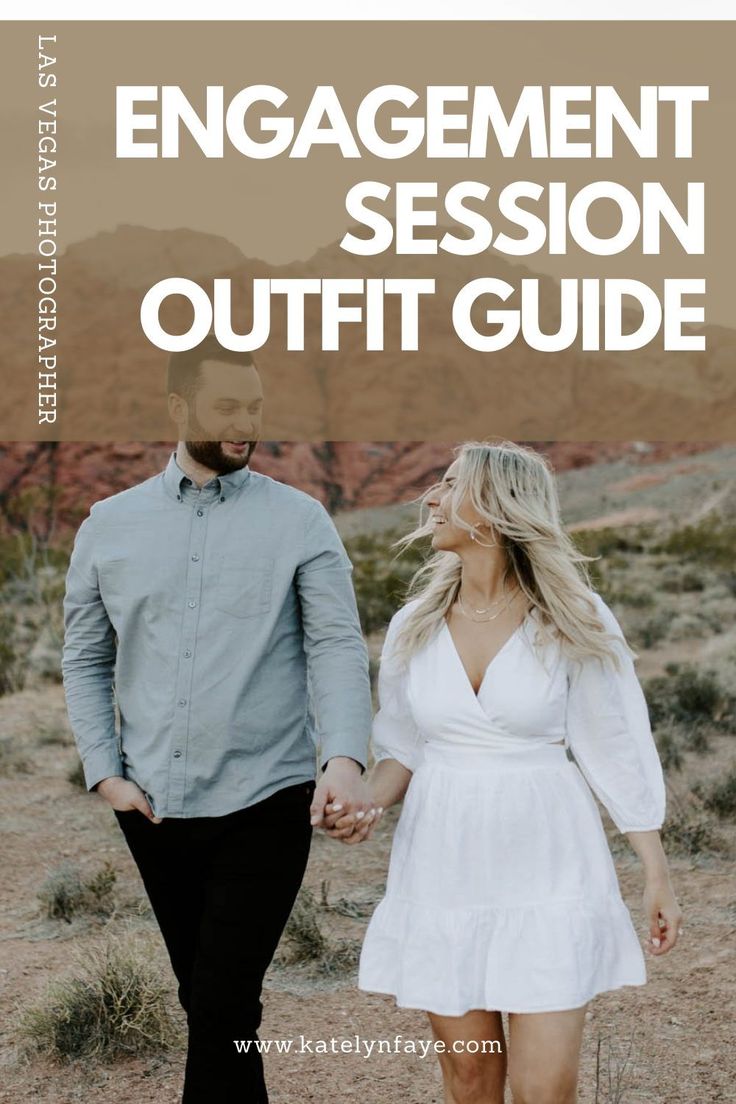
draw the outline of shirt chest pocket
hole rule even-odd
[[[250,557],[246,560],[233,559],[223,554],[220,564],[215,592],[215,605],[218,610],[240,618],[247,618],[265,614],[270,610],[272,602],[274,563],[273,558],[258,556]]]

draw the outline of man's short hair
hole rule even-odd
[[[200,383],[199,377],[201,366],[205,361],[213,360],[245,366],[256,366],[250,352],[226,349],[221,345],[214,334],[210,332],[200,344],[189,350],[173,352],[170,356],[167,373],[167,395],[173,392],[185,398],[188,403],[192,401]]]

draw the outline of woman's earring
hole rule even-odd
[[[476,536],[475,529],[474,527],[471,527],[470,534],[470,539],[472,540],[476,540]]]

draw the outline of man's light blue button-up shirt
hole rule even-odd
[[[118,774],[138,783],[159,817],[219,816],[260,801],[282,787],[315,778],[317,746],[320,766],[333,756],[349,756],[365,767],[372,714],[367,651],[361,630],[352,581],[352,566],[329,514],[317,499],[246,467],[211,479],[200,489],[183,472],[172,453],[164,472],[94,504],[77,532],[66,580],[62,673],[69,716],[90,791],[103,778]],[[119,734],[115,724],[115,702],[120,714]]]

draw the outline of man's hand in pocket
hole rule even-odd
[[[154,816],[152,809],[144,793],[133,781],[117,776],[112,776],[99,782],[95,788],[98,793],[116,810],[121,811],[138,810],[153,823],[160,823],[162,818]]]

